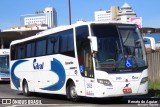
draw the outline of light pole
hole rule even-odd
[[[68,4],[69,12],[69,23],[71,26],[71,11],[70,0],[68,0]]]

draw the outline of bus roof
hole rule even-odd
[[[40,32],[35,35],[22,39],[12,41],[10,45],[16,44],[22,42],[29,40],[35,39],[41,37],[45,36],[46,35],[58,32],[65,30],[67,30],[75,27],[84,25],[97,24],[131,24],[133,23],[126,22],[112,21],[108,22],[98,21],[91,22],[77,21],[75,24],[69,25],[60,26],[53,28]]]

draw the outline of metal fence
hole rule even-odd
[[[160,81],[160,52],[152,52],[154,53],[149,53],[147,54],[148,64],[148,69],[149,73],[148,71],[149,79],[149,80],[154,81]]]

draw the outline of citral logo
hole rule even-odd
[[[44,62],[43,62],[40,64],[38,63],[36,59],[34,59],[33,62],[33,68],[36,69],[43,69],[44,65]]]
[[[122,80],[122,77],[116,77],[116,80]]]
[[[134,76],[132,76],[132,79],[138,79],[138,77]]]

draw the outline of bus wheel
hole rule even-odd
[[[76,88],[74,83],[73,82],[71,83],[67,86],[67,98],[72,101],[76,102],[79,101],[79,96],[77,94]]]
[[[30,96],[29,88],[28,87],[28,82],[27,84],[26,79],[23,83],[23,95],[28,96]]]

